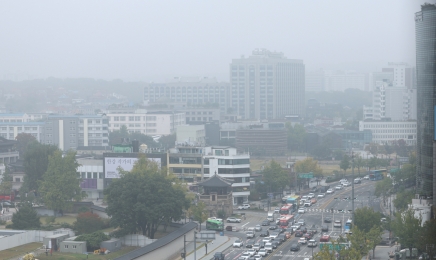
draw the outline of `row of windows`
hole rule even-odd
[[[197,121],[212,121],[214,119],[211,117],[210,116],[208,120],[207,117],[203,117],[203,120],[202,119],[201,117],[197,117]],[[196,121],[196,118],[194,117],[191,118],[187,117],[187,119],[186,117],[187,121]]]
[[[38,127],[24,127],[24,130],[38,130]],[[4,131],[7,131],[8,129],[8,127],[1,127],[0,129]],[[19,131],[22,131],[23,129],[23,127],[17,127],[18,132]],[[11,131],[14,131],[14,127],[9,127],[10,132]]]
[[[0,122],[23,122],[23,120],[21,119],[0,119]]]
[[[416,128],[416,124],[382,124],[384,125],[378,124],[364,124],[364,128],[366,129],[373,128]]]
[[[103,179],[103,172],[80,172],[80,175],[82,179]]]
[[[416,139],[416,135],[373,135],[373,139]]]
[[[390,129],[388,130],[372,130],[373,133],[416,133],[416,129]]]
[[[113,121],[141,121],[141,117],[141,116],[114,116],[113,119]],[[146,117],[142,117],[144,119],[142,120],[152,121],[156,121],[156,116],[144,116]],[[107,117],[109,118],[110,121],[111,119],[111,117]]]

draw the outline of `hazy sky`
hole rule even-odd
[[[332,0],[326,1],[306,0],[222,1],[207,0],[199,1],[181,0],[131,1],[15,1],[0,1],[0,79],[8,73],[26,73],[41,78],[50,77],[88,77],[106,79],[161,81],[170,76],[214,76],[223,81],[228,81],[228,72],[231,59],[249,55],[254,48],[263,48],[283,52],[289,58],[303,59],[308,69],[342,67],[347,70],[356,68],[343,65],[357,63],[370,66],[382,65],[389,61],[404,61],[413,65],[415,61],[415,42],[414,13],[420,10],[420,4],[427,2],[434,3],[434,0]]]

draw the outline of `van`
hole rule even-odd
[[[272,211],[268,212],[267,219],[268,221],[273,222],[274,220],[274,213],[275,212]]]

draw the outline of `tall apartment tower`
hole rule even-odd
[[[415,13],[416,52],[417,99],[419,100],[417,107],[417,175],[416,181],[418,193],[428,196],[433,196],[433,205],[436,205],[436,183],[434,182],[436,173],[436,166],[433,162],[436,154],[435,131],[434,109],[436,104],[436,65],[435,61],[436,45],[436,5],[432,4],[423,4],[420,12]]]
[[[295,115],[304,116],[305,103],[305,67],[302,60],[288,59],[280,52],[272,52],[265,49],[260,50],[256,49],[248,58],[233,59],[230,65],[230,80],[231,84],[230,105],[234,112],[243,119],[278,119],[283,118],[288,115]]]

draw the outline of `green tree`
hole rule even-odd
[[[33,142],[37,142],[36,138],[30,134],[26,133],[19,133],[15,138],[17,142],[15,146],[20,155],[21,156],[25,155],[28,145]]]
[[[396,209],[401,211],[406,210],[411,203],[414,196],[414,192],[410,190],[403,190],[397,193],[395,198],[393,201],[394,205]]]
[[[385,178],[382,180],[377,182],[375,186],[375,188],[374,195],[378,197],[382,197],[383,199],[384,204],[386,204],[386,202],[387,198],[390,193],[393,186],[392,183],[392,179],[390,178]]]
[[[189,201],[187,200],[185,192],[177,182],[177,178],[173,176],[167,176],[164,168],[160,169],[156,164],[142,157],[135,164],[131,172],[121,171],[121,178],[113,180],[112,184],[104,191],[108,205],[106,209],[107,214],[111,217],[111,225],[115,227],[119,227],[126,230],[131,233],[139,232],[153,239],[159,225],[168,223],[171,219],[176,220],[180,220],[183,214],[183,210],[189,208]]]
[[[342,158],[341,162],[340,163],[340,169],[344,170],[344,177],[346,173],[346,170],[350,168],[350,162],[349,157],[348,155],[344,155]]]
[[[358,227],[362,232],[367,233],[375,226],[380,228],[380,221],[381,217],[380,213],[374,211],[372,208],[368,207],[361,207],[363,208],[358,208],[355,210],[354,219],[354,225]]]
[[[392,222],[392,228],[395,234],[399,239],[399,243],[404,247],[409,249],[411,252],[411,249],[417,247],[419,244],[419,239],[422,232],[422,228],[420,224],[422,221],[421,217],[417,218],[414,215],[414,209],[409,209],[405,211],[400,211],[396,213],[394,220]]]
[[[99,230],[103,228],[104,224],[103,220],[96,214],[95,213],[87,212],[83,212],[78,215],[73,225],[74,230],[77,231],[77,234],[83,234],[92,233]]]
[[[22,187],[19,191],[23,194],[27,192],[34,191],[38,191],[39,186],[39,182],[47,170],[49,158],[49,156],[53,155],[55,151],[59,151],[57,147],[53,145],[49,145],[41,144],[37,142],[32,142],[27,146],[27,150],[24,155],[24,159],[23,163],[25,172],[24,182]]]
[[[293,127],[291,123],[287,123],[286,126],[287,130],[288,148],[290,150],[301,151],[305,151],[306,131],[304,127],[304,126],[300,124],[295,124]]]
[[[266,186],[266,187],[270,189],[269,191],[271,192],[278,191],[282,191],[289,182],[289,178],[288,174],[280,165],[280,164],[273,160],[272,160],[269,165],[266,166],[262,172],[264,182]]]
[[[418,246],[419,251],[421,252],[425,252],[429,255],[429,259],[434,259],[436,256],[436,235],[435,237],[436,231],[436,219],[429,219],[431,220],[425,222],[422,231],[419,241]]]
[[[352,233],[347,235],[348,240],[351,242],[351,247],[355,249],[359,252],[361,256],[367,254],[370,248],[368,244],[368,241],[366,237],[366,233],[360,229],[359,229],[357,225],[354,225],[352,229]]]
[[[365,160],[360,156],[356,156],[355,161],[355,166],[358,170],[358,174],[359,178],[361,176],[360,173],[360,168],[361,168],[365,167],[366,163],[365,165]]]
[[[200,201],[195,205],[196,204],[191,205],[191,211],[192,217],[194,220],[199,222],[200,226],[200,232],[201,230],[201,224],[207,220],[209,216],[206,205],[204,202]]]
[[[366,235],[368,243],[368,247],[373,250],[373,257],[374,259],[375,250],[376,246],[382,241],[382,234],[383,232],[380,227],[374,225]]]
[[[104,233],[100,231],[99,231],[92,233],[88,234],[84,234],[79,236],[74,240],[77,241],[86,241],[87,249],[87,251],[93,251],[101,248],[100,247],[101,242],[105,241],[110,239],[110,237]]]
[[[47,207],[63,214],[63,210],[69,209],[72,205],[73,201],[80,201],[84,196],[80,187],[80,179],[78,178],[77,167],[79,166],[75,158],[75,152],[68,152],[64,157],[61,151],[56,151],[53,155],[49,156],[47,171],[43,176],[43,179],[39,183],[41,196],[44,202]]]
[[[36,229],[40,227],[40,219],[37,214],[35,210],[33,208],[31,203],[25,203],[21,206],[17,212],[13,214],[12,219],[12,228],[15,229],[22,229],[20,230],[29,229]]]
[[[310,157],[309,157],[302,160],[297,161],[294,166],[294,171],[295,169],[296,173],[308,173],[313,172],[315,176],[321,175],[322,174],[322,170],[319,166],[317,161]],[[309,182],[309,179],[307,179],[307,182]]]

